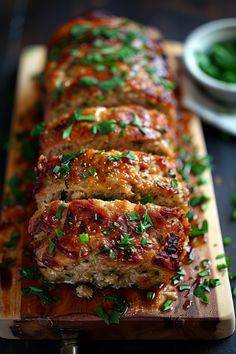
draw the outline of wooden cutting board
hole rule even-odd
[[[16,267],[11,267],[11,282],[6,286],[3,281],[7,274],[1,273],[0,304],[0,337],[8,338],[55,339],[60,338],[60,329],[75,329],[81,332],[84,338],[95,339],[217,339],[227,337],[233,333],[235,325],[235,318],[230,286],[227,271],[220,272],[215,268],[218,263],[215,256],[224,252],[211,174],[208,170],[205,175],[209,183],[203,187],[203,191],[210,197],[209,206],[204,216],[209,222],[208,241],[195,249],[195,261],[187,269],[187,274],[189,278],[196,273],[195,266],[204,259],[209,259],[211,263],[211,277],[221,279],[222,285],[212,290],[209,296],[211,302],[207,305],[203,304],[199,299],[193,296],[191,305],[187,309],[184,305],[185,301],[184,293],[179,294],[178,299],[175,303],[174,310],[166,313],[160,312],[155,301],[150,304],[146,301],[142,292],[134,289],[128,290],[132,300],[132,306],[118,325],[107,325],[94,314],[94,301],[78,299],[70,286],[59,285],[59,294],[62,295],[63,301],[50,307],[41,306],[37,298],[21,296],[21,284],[19,280],[19,271],[22,259],[22,239],[19,243],[16,250],[12,251],[12,255],[16,260]],[[25,111],[37,98],[32,80],[32,76],[41,72],[44,66],[46,55],[45,46],[32,46],[24,49],[21,56],[19,66],[14,114],[12,122],[11,136],[21,129],[22,121],[22,115]],[[193,143],[197,145],[200,154],[205,156],[206,150],[200,119],[192,114],[191,121],[191,129],[193,136]],[[6,175],[6,181],[17,171],[22,168],[16,161],[17,148],[13,146],[9,153]],[[167,44],[167,50],[172,58],[181,55],[181,44],[171,42]],[[3,244],[11,231],[5,224],[0,230],[0,243]],[[24,225],[22,232],[26,232],[27,225]]]

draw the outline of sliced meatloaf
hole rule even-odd
[[[36,259],[45,277],[51,280],[77,282],[84,283],[88,282],[101,287],[107,286],[122,287],[133,285],[143,288],[154,286],[161,282],[169,282],[185,253],[185,247],[190,227],[184,212],[181,208],[172,208],[162,207],[151,204],[144,205],[131,203],[127,201],[104,201],[93,199],[87,200],[76,200],[66,203],[59,201],[54,201],[45,208],[37,211],[31,219],[29,227],[29,231],[33,239],[33,245]]]
[[[69,111],[57,119],[47,124],[40,141],[41,151],[46,156],[72,153],[73,152],[78,152],[80,148],[92,148],[100,150],[106,150],[113,149],[122,150],[126,149],[133,150],[140,150],[157,154],[173,156],[175,152],[175,122],[168,116],[155,110],[148,110],[140,106],[128,105],[130,106],[112,107],[114,108],[96,107]]]
[[[172,74],[168,66],[168,62],[159,41],[151,39],[159,35],[150,35],[148,30],[142,29],[134,23],[132,30],[125,26],[119,27],[118,23],[123,23],[124,19],[110,18],[102,18],[95,20],[79,19],[71,22],[58,31],[53,38],[49,47],[49,57],[44,74],[43,84],[45,95],[45,120],[48,121],[64,113],[69,109],[74,109],[80,106],[94,106],[98,105],[113,106],[132,103],[157,108],[172,116],[176,116],[176,105],[173,90],[174,86]],[[111,22],[111,26],[104,24]]]
[[[147,201],[164,206],[172,207],[177,206],[181,207],[186,210],[188,206],[188,190],[177,170],[176,160],[172,158],[125,150],[121,152],[116,150],[112,150],[108,152],[90,149],[88,150],[83,150],[79,153],[47,158],[42,155],[39,159],[37,173],[38,176],[36,186],[36,199],[39,208],[56,199],[60,199],[62,191],[66,194],[68,200],[74,199],[95,198],[108,200],[121,199],[126,199],[133,202]]]

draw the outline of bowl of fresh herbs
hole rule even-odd
[[[204,24],[192,32],[187,38],[184,47],[184,61],[187,68],[190,73],[199,83],[204,88],[214,97],[221,101],[229,103],[236,103],[236,18],[229,19],[223,19]]]

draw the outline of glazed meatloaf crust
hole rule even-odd
[[[75,109],[79,106],[94,106],[98,105],[111,106],[116,106],[124,104],[139,104],[145,107],[155,107],[174,117],[176,116],[176,105],[173,78],[157,34],[129,21],[112,17],[95,16],[72,21],[68,23],[53,36],[49,46],[49,56],[44,75],[43,82],[45,106],[45,120],[48,121],[59,116],[70,109]]]
[[[175,152],[175,122],[168,116],[155,110],[148,110],[140,106],[130,105],[110,108],[99,107],[71,110],[47,124],[40,140],[41,151],[45,156],[65,154],[77,152],[82,148],[92,148],[100,150],[108,150],[113,149],[122,150],[126,149],[131,150],[138,150],[163,155],[174,156]]]
[[[82,150],[78,153],[47,158],[42,155],[39,159],[37,172],[36,195],[36,200],[39,208],[52,201],[61,198],[62,190],[69,200],[75,199],[96,198],[108,200],[120,199],[121,200],[126,199],[133,202],[140,202],[150,201],[158,205],[171,207],[178,206],[186,210],[188,206],[188,191],[177,170],[176,160],[172,158],[125,150],[123,151],[112,150],[108,152],[90,149],[88,150]]]
[[[34,240],[35,253],[36,259],[44,275],[52,280],[84,283],[89,282],[101,287],[108,286],[123,287],[133,285],[143,288],[154,286],[161,282],[169,282],[185,253],[185,246],[190,227],[184,212],[181,208],[170,208],[162,207],[151,204],[144,205],[131,203],[127,201],[104,201],[93,199],[87,200],[77,200],[66,203],[59,201],[54,201],[45,209],[40,209],[35,213],[30,222],[29,231]]]

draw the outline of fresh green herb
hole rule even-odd
[[[42,302],[45,305],[50,305],[55,302],[56,303],[58,303],[60,300],[61,299],[57,296],[56,295],[50,296],[48,294],[43,288],[40,288],[32,285],[28,287],[22,289],[22,293],[25,295],[34,295],[38,297]]]
[[[143,128],[139,117],[137,113],[134,113],[133,119],[132,121],[132,125],[137,126],[141,133],[145,135],[146,133],[146,132],[145,128]]]
[[[192,225],[191,231],[190,232],[189,237],[193,237],[206,234],[208,231],[208,224],[207,220],[204,220],[201,227],[199,228],[196,227]]]
[[[201,175],[206,169],[211,168],[211,157],[207,155],[205,156],[200,156],[196,154],[196,155],[193,156],[191,162],[191,172],[195,175]]]
[[[229,245],[233,242],[232,241],[231,237],[224,237],[223,242],[225,246]]]
[[[129,233],[125,233],[123,236],[122,234],[120,240],[117,241],[118,247],[119,249],[124,250],[130,250],[132,247],[132,241],[133,241],[136,239],[129,236],[131,235]]]
[[[89,235],[86,233],[81,233],[79,236],[81,242],[83,243],[87,243],[89,240]]]
[[[236,220],[236,209],[232,211],[231,216],[232,220]]]
[[[28,279],[32,279],[38,274],[38,270],[37,266],[32,266],[28,267],[25,267],[20,270],[20,276],[23,278]]]
[[[110,229],[108,230],[106,230],[102,233],[106,236],[109,236],[112,232],[114,230]]]
[[[99,133],[103,135],[107,134],[115,130],[116,125],[116,121],[112,119],[113,120],[108,120],[97,124],[92,127],[92,132],[95,136],[98,132]]]
[[[214,278],[208,280],[209,282],[209,286],[214,288],[220,285],[221,285],[221,280],[219,279],[212,279]]]
[[[176,88],[176,84],[173,82],[169,80],[163,78],[159,78],[159,83],[167,90],[174,90]]]
[[[161,127],[160,130],[161,134],[163,134],[167,132],[168,130],[168,128],[166,127]]]
[[[59,229],[55,229],[56,236],[60,238],[60,237],[64,236],[65,233],[63,233],[65,232]]]
[[[136,233],[142,234],[143,233],[149,228],[153,226],[152,220],[151,219],[149,215],[148,214],[147,210],[146,209],[142,217],[143,220],[140,220],[139,224],[136,229]]]
[[[200,205],[209,201],[211,199],[203,193],[201,195],[197,196],[193,196],[190,201],[190,205],[194,207],[195,206]]]
[[[236,207],[236,193],[232,193],[230,199],[231,204]]]
[[[90,86],[98,84],[98,80],[94,77],[89,76],[85,76],[80,79],[80,84],[84,86]]]
[[[232,280],[236,279],[236,272],[229,272],[229,279]]]
[[[140,220],[140,215],[136,212],[129,214],[127,212],[126,217],[126,218],[131,221]]]
[[[151,291],[148,291],[146,295],[147,300],[153,300],[155,297],[155,292]]]
[[[106,98],[107,97],[103,94],[99,94],[95,97],[100,101],[104,101]]]
[[[209,269],[205,269],[207,270],[204,270],[198,273],[199,278],[200,277],[204,277],[209,275],[210,274],[210,270]]]
[[[220,259],[225,258],[225,254],[218,254],[216,257],[216,259]]]
[[[204,282],[201,284],[197,285],[194,289],[194,295],[199,298],[201,299],[201,300],[204,304],[208,304],[209,303],[209,299],[207,295],[206,296],[206,292],[209,292],[210,290],[208,286],[208,283],[205,279]]]
[[[111,312],[106,312],[104,308],[100,305],[96,305],[96,314],[102,319],[103,319],[106,324],[117,324],[119,323],[122,316],[127,310],[127,305],[124,300],[120,294],[113,294],[115,295],[111,295],[103,296],[103,302],[110,302],[113,308],[109,311]]]
[[[136,159],[135,155],[134,155],[130,152],[123,154],[111,155],[108,159],[108,161],[118,161],[123,158],[128,158],[126,159],[134,160]]]
[[[114,222],[114,226],[116,227],[120,227],[120,224],[116,222]]]
[[[177,179],[172,179],[171,182],[171,186],[173,187],[177,187],[178,185],[178,183]]]
[[[52,97],[58,99],[64,91],[64,87],[63,84],[60,84],[60,85],[56,87],[56,88],[51,94]]]
[[[144,247],[151,244],[151,241],[146,238],[147,237],[142,237],[141,242],[142,247]]]
[[[108,92],[117,88],[120,88],[124,86],[124,79],[120,77],[116,76],[110,79],[105,80],[98,83],[99,88],[105,92]]]
[[[62,137],[62,139],[67,139],[70,135],[72,131],[73,127],[73,124],[71,124],[71,125],[67,127],[67,128],[63,130]]]
[[[186,273],[184,269],[183,268],[179,268],[176,273],[174,277],[173,276],[172,281],[173,285],[175,285],[179,284],[179,283],[181,279]]]
[[[232,296],[235,297],[236,297],[236,286],[233,286],[232,289]]]
[[[77,122],[84,121],[95,121],[97,120],[96,117],[88,115],[83,115],[79,112],[81,112],[81,109],[79,109],[75,111],[70,117],[72,120]]]
[[[191,288],[191,286],[187,285],[179,285],[178,287],[179,291],[181,291],[190,290]]]
[[[218,264],[217,267],[218,270],[221,271],[226,269],[230,267],[231,264],[234,257],[232,256],[228,257],[226,257],[226,262],[222,264]]]
[[[165,312],[171,310],[172,308],[172,306],[173,300],[169,299],[167,299],[163,304],[161,307],[161,311]]]
[[[88,176],[88,173],[80,173],[79,176],[83,179],[88,178],[89,174]]]
[[[45,123],[43,122],[39,122],[41,123],[36,124],[31,131],[31,136],[35,137],[39,137],[42,133],[45,127]]]
[[[10,239],[5,243],[4,247],[8,250],[10,251],[16,249],[16,247],[19,241],[20,237],[20,232],[17,230],[15,230],[11,235]]]
[[[64,178],[69,172],[71,170],[71,166],[70,164],[72,160],[78,156],[78,153],[70,153],[72,154],[65,155],[62,157],[61,164],[60,166],[56,165],[53,170],[53,173],[56,174],[60,174],[60,178]]]
[[[63,202],[58,208],[56,212],[56,217],[59,221],[61,219],[63,211],[64,207],[65,209],[66,207]]]
[[[55,247],[55,243],[50,239],[48,239],[49,253],[52,255],[54,253]]]
[[[153,203],[153,198],[149,195],[147,195],[141,199],[140,202],[140,203],[146,205],[144,204]]]
[[[97,174],[96,170],[92,169],[89,169],[89,173],[93,176],[96,176]]]
[[[202,264],[204,268],[208,267],[209,264],[209,260],[207,259],[205,260],[204,261],[203,259]]]

